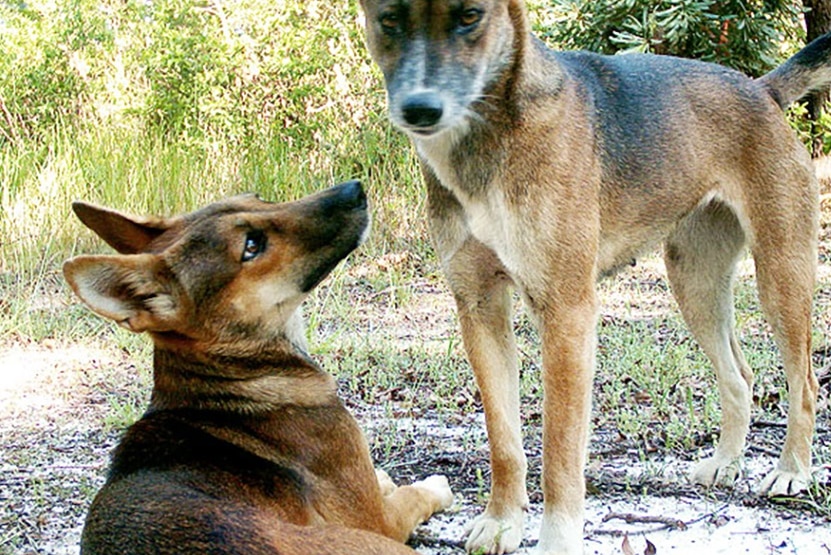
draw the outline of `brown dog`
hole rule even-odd
[[[366,442],[356,422],[337,397],[335,381],[308,357],[298,307],[311,290],[362,241],[368,225],[367,202],[359,182],[348,182],[293,203],[271,204],[249,195],[230,198],[189,214],[171,219],[137,218],[82,203],[72,205],[80,219],[122,255],[76,257],[65,264],[63,272],[76,294],[96,312],[135,332],[149,331],[154,341],[154,388],[148,413],[129,429],[114,453],[109,478],[91,506],[84,528],[81,551],[85,554],[264,554],[301,555],[371,553],[381,555],[416,553],[402,544],[418,524],[453,501],[445,477],[437,476],[397,489],[384,473],[374,471]]]
[[[491,451],[492,493],[484,514],[471,524],[467,548],[495,553],[514,551],[521,541],[523,514],[526,507],[526,462],[521,443],[517,368],[508,290],[511,284],[519,289],[539,326],[542,344],[544,401],[543,466],[544,513],[538,551],[571,555],[582,552],[584,477],[598,308],[595,281],[662,242],[672,288],[688,325],[715,367],[723,409],[721,438],[713,457],[696,465],[692,480],[705,485],[734,483],[749,426],[752,377],[734,332],[732,286],[736,264],[747,244],[754,257],[761,300],[783,358],[789,389],[788,432],[778,464],[761,486],[772,495],[801,491],[809,481],[817,383],[810,366],[811,302],[815,276],[818,218],[817,189],[810,159],[783,117],[782,107],[831,79],[831,37],[822,37],[772,73],[756,81],[720,66],[675,58],[643,55],[601,56],[586,52],[553,52],[532,36],[522,0],[363,0],[368,49],[385,76],[391,120],[411,137],[421,160],[434,242],[457,303],[465,347],[482,396]]]

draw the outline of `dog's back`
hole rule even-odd
[[[209,546],[230,545],[236,549],[244,547],[249,553],[274,553],[267,539],[273,536],[271,529],[281,523],[277,518],[267,519],[255,508],[263,505],[265,491],[271,494],[267,506],[276,500],[274,516],[291,521],[307,520],[296,524],[308,524],[309,516],[302,511],[303,478],[294,470],[254,455],[250,452],[213,436],[195,426],[194,421],[204,420],[205,416],[184,411],[164,411],[148,414],[129,429],[114,453],[107,484],[92,504],[84,531],[83,550],[90,553],[115,553],[120,546],[132,545],[136,553],[153,552],[173,552],[177,547],[187,552],[196,552],[200,546],[194,543],[195,532],[206,530],[215,531],[202,539],[204,551],[209,552]]]
[[[166,411],[147,415],[130,428],[114,453],[107,483],[90,508],[82,539],[82,552],[86,554],[114,554],[129,546],[130,554],[173,553],[228,553],[273,555],[277,553],[413,553],[402,545],[369,533],[341,526],[307,528],[311,524],[324,524],[309,509],[312,490],[301,468],[270,461],[214,436],[195,426],[195,422],[209,423],[204,414],[181,411]],[[226,416],[220,415],[221,426],[231,426]]]
[[[602,144],[598,151],[613,178],[619,181],[615,186],[636,188],[648,186],[651,180],[673,173],[679,161],[689,156],[725,155],[721,137],[715,128],[727,124],[740,133],[763,124],[779,126],[782,122],[781,111],[763,86],[739,72],[717,65],[692,60],[660,56],[634,54],[618,56],[607,56],[584,52],[557,52],[556,57],[558,63],[573,80],[585,87],[581,92],[590,108],[593,128]],[[709,147],[707,154],[700,151],[689,152],[687,146]],[[740,143],[743,137],[732,134],[730,139]]]

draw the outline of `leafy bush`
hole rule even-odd
[[[150,88],[143,112],[148,123],[184,137],[221,136],[229,140],[246,142],[277,133],[296,147],[320,143],[331,127],[342,128],[343,119],[364,125],[374,112],[380,112],[383,95],[365,87],[367,82],[377,82],[374,69],[368,62],[354,4],[334,7],[319,0],[275,3],[264,0],[249,0],[231,4],[207,3],[191,0],[160,0],[147,5],[142,29],[148,46],[138,59]]]
[[[0,51],[0,106],[2,113],[0,120],[0,136],[7,140],[35,136],[41,131],[59,122],[79,115],[91,90],[89,76],[90,67],[80,54],[86,50],[108,44],[112,37],[108,34],[102,19],[88,18],[92,4],[83,0],[74,0],[50,5],[37,5],[0,3],[0,36],[3,40],[3,47]]]
[[[583,49],[610,54],[622,51],[648,52],[700,59],[724,64],[754,76],[764,73],[781,61],[781,44],[798,39],[803,34],[799,20],[800,4],[784,0],[552,0],[550,7],[541,10],[543,17],[542,34],[565,48]]]
[[[147,44],[140,58],[150,89],[144,109],[145,114],[151,123],[187,136],[197,134],[206,127],[226,123],[233,106],[225,96],[234,83],[234,74],[240,63],[239,52],[229,40],[224,40],[221,23],[216,10],[187,0],[161,0],[145,5],[143,18],[146,22]]]
[[[273,2],[265,0],[244,0],[228,3],[211,0],[68,0],[57,3],[39,0],[17,5],[0,0],[0,33],[6,47],[0,54],[0,138],[33,137],[56,125],[98,124],[136,125],[196,144],[217,140],[243,143],[277,133],[294,145],[304,147],[323,142],[333,124],[342,130],[341,119],[360,125],[377,121],[376,113],[383,113],[383,98],[376,72],[366,56],[355,2],[335,6],[321,0]],[[332,138],[330,144],[340,144],[340,138]]]

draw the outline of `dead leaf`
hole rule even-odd
[[[644,553],[644,555],[656,555],[657,553],[657,549],[654,544],[652,544],[647,538],[646,540],[646,547]]]
[[[717,515],[710,520],[710,523],[714,525],[716,527],[721,527],[725,525],[729,522],[729,518],[723,515]]]
[[[623,555],[635,555],[635,553],[631,546],[629,542],[628,534],[624,534],[624,536],[621,548]]]

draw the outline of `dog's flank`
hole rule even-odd
[[[110,554],[126,550],[133,554],[214,553],[280,554],[414,553],[402,543],[417,524],[453,501],[445,478],[437,476],[397,489],[387,477],[374,471],[365,439],[336,394],[336,383],[307,354],[298,307],[307,293],[364,239],[368,222],[366,199],[359,182],[348,182],[294,203],[272,204],[244,194],[176,218],[137,218],[83,203],[73,205],[80,219],[122,254],[77,257],[65,263],[64,272],[75,293],[95,311],[133,331],[148,331],[154,340],[154,388],[147,414],[130,428],[114,452],[108,480],[91,505],[83,531],[81,551],[86,555]]]
[[[391,120],[411,137],[421,160],[433,240],[456,301],[464,342],[483,400],[491,454],[492,491],[484,514],[471,524],[467,549],[498,553],[514,551],[521,541],[523,513],[528,501],[525,485],[526,465],[520,434],[518,375],[507,286],[517,286],[541,332],[544,392],[543,477],[544,509],[539,551],[573,555],[582,552],[581,526],[597,313],[596,279],[632,262],[642,252],[663,244],[668,276],[685,320],[715,368],[723,410],[720,440],[712,457],[694,466],[691,479],[704,486],[733,484],[749,427],[753,375],[741,352],[734,328],[732,288],[736,264],[748,245],[754,257],[761,301],[782,354],[789,390],[788,430],[779,462],[760,487],[769,494],[793,494],[807,487],[818,384],[810,366],[811,303],[816,265],[818,220],[817,187],[810,158],[783,117],[782,106],[831,81],[831,36],[821,37],[768,75],[756,80],[721,66],[677,58],[642,55],[603,56],[585,52],[554,52],[532,36],[522,0],[436,1],[363,0],[368,49],[384,75]]]

